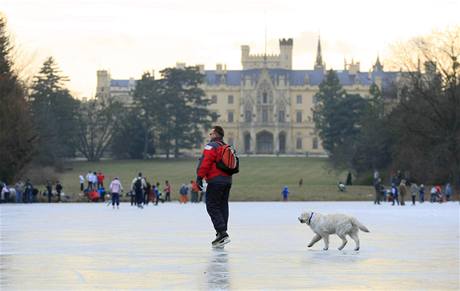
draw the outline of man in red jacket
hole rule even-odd
[[[219,153],[219,149],[223,144],[224,131],[222,127],[218,126],[214,126],[209,133],[211,140],[205,147],[197,169],[197,185],[203,190],[203,179],[205,179],[208,183],[206,191],[206,208],[216,231],[216,237],[212,244],[213,247],[221,247],[230,242],[229,236],[227,233],[227,227],[229,212],[228,202],[230,190],[232,182],[232,177],[218,168],[216,164]]]

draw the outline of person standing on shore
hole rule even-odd
[[[283,201],[285,202],[289,201],[288,200],[289,191],[288,186],[284,186],[284,187],[281,193],[282,195]]]
[[[170,203],[171,199],[170,197],[171,191],[171,186],[168,180],[165,181],[165,186],[164,190],[165,194],[165,201],[169,201]]]
[[[113,181],[111,183],[109,187],[109,189],[111,193],[112,199],[112,205],[114,210],[115,208],[115,203],[117,207],[118,210],[119,208],[119,196],[121,193],[121,192],[123,189],[121,182],[120,182],[118,177],[115,177]]]
[[[138,177],[135,177],[132,182],[132,187],[131,187],[135,194],[136,200],[136,201],[138,208],[143,208],[142,204],[143,202],[143,189],[145,189],[146,185],[145,179],[142,177],[142,173],[140,173],[139,172]]]
[[[84,179],[83,175],[79,175],[80,191],[82,191],[82,193],[84,189],[84,185],[85,177]]]
[[[56,188],[57,202],[61,202],[61,193],[63,188],[62,184],[58,181],[56,183],[55,190]]]
[[[420,203],[424,203],[425,188],[423,184],[421,184],[419,188],[419,201]]]
[[[412,201],[412,205],[415,205],[416,197],[417,193],[419,192],[419,188],[416,183],[412,183],[410,189]]]
[[[48,203],[51,203],[52,191],[52,185],[50,181],[48,179],[46,187],[48,200]]]
[[[405,205],[405,197],[407,193],[406,180],[404,179],[402,179],[399,186],[400,200],[400,205],[403,206]]]

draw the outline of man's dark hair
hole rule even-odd
[[[222,138],[224,137],[224,129],[220,126],[214,126],[213,128],[216,133]]]

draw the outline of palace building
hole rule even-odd
[[[314,95],[319,91],[319,86],[326,74],[326,67],[323,59],[320,40],[318,40],[315,64],[312,70],[296,70],[292,68],[293,52],[293,39],[280,39],[279,44],[279,55],[251,54],[249,46],[245,45],[241,47],[242,70],[227,70],[225,65],[217,64],[215,70],[205,70],[203,65],[198,66],[205,76],[203,88],[207,96],[212,102],[209,109],[220,116],[214,123],[224,126],[226,142],[234,145],[241,154],[287,154],[322,155],[326,154],[315,131],[312,110],[316,102]],[[388,100],[394,100],[393,89],[401,72],[385,72],[378,58],[372,70],[368,72],[361,72],[359,62],[345,63],[343,70],[337,72],[341,84],[348,93],[356,93],[366,98],[369,94],[369,88],[372,83],[376,84],[385,92],[384,97]],[[129,104],[136,80],[112,80],[108,71],[97,71],[97,97],[113,97]],[[177,64],[178,68],[186,64]]]

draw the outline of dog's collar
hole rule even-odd
[[[308,220],[308,225],[310,225],[311,220],[314,213],[312,212]]]

